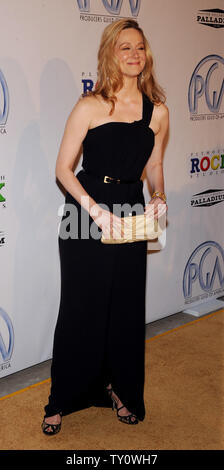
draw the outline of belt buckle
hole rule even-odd
[[[113,182],[120,183],[120,180],[118,179],[107,176],[104,176],[104,181],[103,179],[104,183],[108,183]]]

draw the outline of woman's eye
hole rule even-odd
[[[129,47],[124,47],[126,48],[122,48],[122,50],[128,50],[131,48]],[[145,48],[144,47],[140,47],[140,48],[137,49],[139,50],[145,50]]]

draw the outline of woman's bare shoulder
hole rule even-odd
[[[162,102],[155,106],[155,118],[158,124],[160,130],[157,134],[161,136],[162,139],[165,136],[168,130],[169,126],[169,112],[168,108],[166,104]]]
[[[88,112],[89,110],[90,112],[94,109],[95,109],[99,101],[96,95],[81,95],[78,100],[76,104],[76,108],[77,106],[80,110],[84,109],[83,110]]]
[[[168,108],[166,104],[162,102],[155,106],[155,118],[158,123],[160,128],[167,129],[169,125],[169,112]]]
[[[169,110],[166,104],[161,102],[162,103],[156,104],[155,109],[155,113],[156,111],[157,116],[161,118],[168,117],[169,113]]]
[[[93,115],[97,105],[98,101],[95,97],[94,95],[89,95],[85,96],[81,95],[80,96],[74,106],[70,114],[70,120],[77,120],[77,119],[81,121],[90,121],[92,116]]]

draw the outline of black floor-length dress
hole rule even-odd
[[[99,240],[102,232],[86,210],[67,192],[64,203],[72,205],[79,218],[71,222],[73,212],[66,207],[60,224],[65,224],[69,219],[68,230],[79,227],[76,238],[59,237],[59,246],[61,273],[61,297],[58,317],[55,331],[51,372],[51,390],[48,403],[45,407],[45,417],[52,416],[60,412],[66,414],[93,406],[112,407],[112,401],[105,388],[111,383],[114,391],[124,405],[142,421],[145,416],[144,396],[145,350],[145,298],[147,242],[143,241],[121,244],[104,244]],[[130,123],[124,122],[112,122],[103,124],[89,130],[83,142],[83,169],[78,172],[76,176],[89,195],[100,205],[121,216],[143,213],[145,204],[143,192],[142,172],[154,146],[154,132],[149,128],[154,105],[143,92],[142,97],[142,119]],[[98,240],[89,230],[89,237],[81,238],[81,211],[84,219],[99,235]],[[136,181],[122,184],[104,183],[94,175],[111,177]],[[117,212],[115,204],[122,204],[123,213]]]

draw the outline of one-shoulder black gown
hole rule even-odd
[[[58,238],[61,270],[61,297],[58,317],[54,335],[53,356],[51,370],[51,389],[48,403],[45,407],[45,418],[61,412],[66,414],[92,406],[112,407],[112,402],[105,387],[111,383],[114,391],[129,411],[135,414],[140,421],[144,420],[145,414],[144,395],[145,365],[144,361],[145,349],[145,300],[147,241],[143,241],[121,244],[103,244],[100,240],[102,231],[80,204],[67,191],[64,203],[72,204],[79,217],[71,223],[73,211],[65,210],[60,223],[69,221],[67,230],[79,226],[77,238]],[[89,130],[83,142],[83,169],[78,172],[76,176],[89,195],[100,205],[105,204],[111,212],[123,216],[131,214],[143,213],[145,204],[141,175],[154,146],[154,133],[150,126],[153,104],[143,92],[142,97],[142,119],[134,122],[112,122],[103,124]],[[83,238],[80,231],[81,211],[85,221],[99,234],[98,239],[89,232],[89,237]],[[135,182],[121,184],[105,183],[92,175],[113,177],[126,180],[139,180]],[[122,204],[124,209],[121,215],[113,204]],[[133,210],[136,203],[137,211]]]

